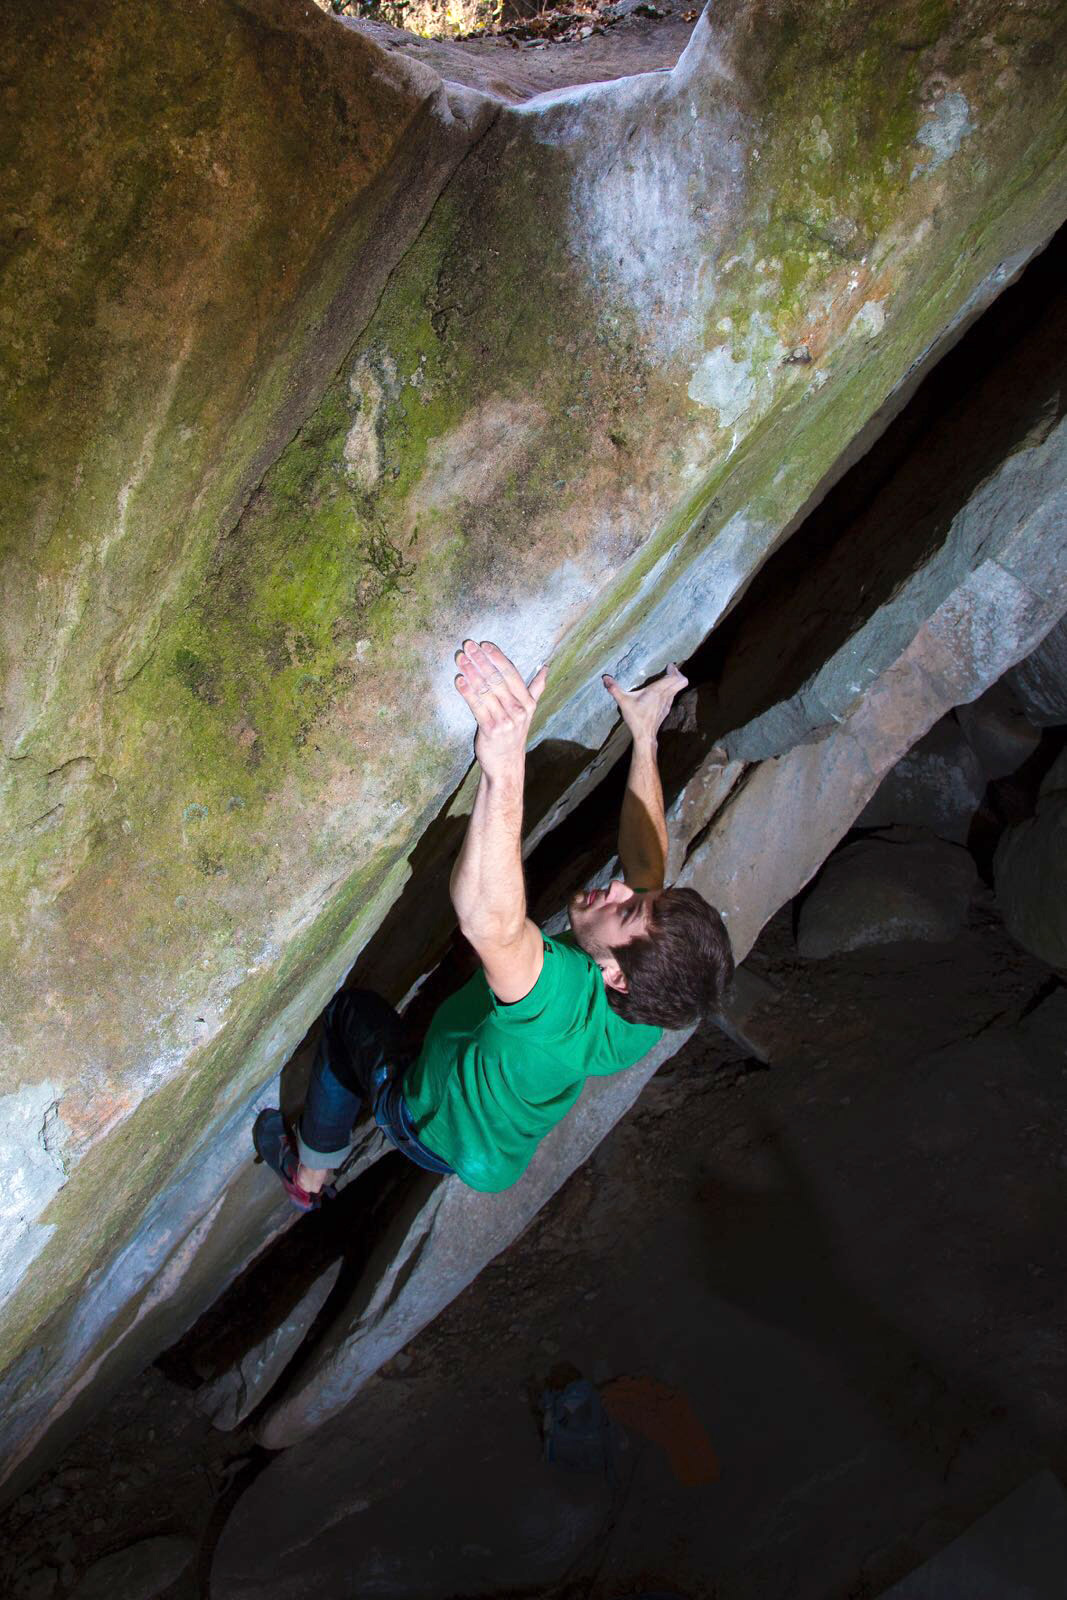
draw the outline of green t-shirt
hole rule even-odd
[[[575,1105],[588,1075],[606,1075],[631,1067],[658,1042],[662,1029],[626,1022],[609,1005],[599,968],[571,939],[544,937],[544,966],[535,986],[523,1000],[507,1005],[492,995],[483,969],[436,1010],[418,1059],[404,1078],[404,1096],[420,1139],[476,1191],[497,1192],[510,1186],[522,1175],[543,1136]]]

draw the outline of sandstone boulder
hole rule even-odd
[[[17,448],[4,451],[4,613],[1,947],[4,1095],[48,1084],[57,1108],[36,1174],[0,1284],[5,1470],[29,1474],[60,1433],[204,1306],[279,1222],[250,1175],[246,1131],[259,1098],[357,959],[396,1000],[433,967],[450,932],[446,871],[470,804],[470,726],[451,689],[450,645],[468,631],[501,634],[528,669],[553,658],[530,764],[531,829],[593,762],[616,720],[598,673],[640,680],[697,649],[836,476],[1053,233],[1066,207],[1054,21],[1007,27],[994,0],[928,17],[923,7],[732,0],[706,10],[677,66],[518,102],[454,83],[300,0],[213,0],[188,8],[101,2],[89,28],[78,8],[3,12],[1,50],[15,143],[5,170],[12,381],[2,395]],[[799,737],[844,725],[924,625],[978,573],[999,598],[983,654],[1027,630],[1001,532],[1053,498],[1057,435],[1043,413],[989,463],[965,529],[955,519],[969,495],[922,527],[932,547],[955,529],[937,580],[854,674],[835,643],[836,689],[801,715]],[[732,927],[758,926],[779,886],[795,894],[816,841],[850,822],[790,736],[773,745],[806,802],[821,782],[826,813],[800,847],[782,799],[780,848],[754,864],[757,805],[775,774],[743,778],[722,860],[736,870]],[[1035,612],[1054,583],[1051,536],[1028,579]],[[473,1272],[500,1235],[488,1232],[451,1280]],[[432,1251],[409,1284],[434,1304]],[[842,758],[843,793],[867,784]],[[388,1324],[403,1323],[400,1273]],[[934,690],[905,733],[922,732]]]
[[[994,888],[1007,928],[1022,946],[1056,969],[1067,970],[1067,750],[1058,759],[1043,782],[1034,816],[1005,831],[994,858]]]
[[[955,716],[977,758],[987,781],[993,781],[1016,772],[1037,748],[1041,731],[1027,716],[1024,706],[1006,678],[994,685],[975,701],[955,708]]]
[[[1049,632],[1039,646],[1008,675],[1008,682],[1017,695],[1031,720],[1038,726],[1055,726],[1067,723],[1067,616]]]
[[[897,825],[925,828],[938,837],[965,845],[974,815],[988,782],[979,758],[953,713],[941,720],[890,772],[856,822],[860,828],[883,828]]]
[[[949,941],[960,932],[978,879],[973,860],[964,849],[933,837],[917,837],[917,830],[894,829],[883,835],[849,844],[832,856],[800,907],[797,932],[797,951],[807,959],[819,959],[869,946],[910,940]]]

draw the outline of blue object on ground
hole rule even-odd
[[[614,1477],[615,1443],[611,1421],[604,1409],[597,1388],[585,1378],[570,1382],[563,1390],[545,1390],[542,1396],[544,1451],[546,1461],[574,1471],[589,1472],[603,1471]]]

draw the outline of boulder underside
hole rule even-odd
[[[5,1467],[23,1477],[124,1377],[174,1339],[288,1220],[266,1175],[249,1169],[248,1122],[350,968],[397,1000],[439,960],[450,935],[446,875],[472,796],[469,717],[453,692],[451,650],[463,636],[494,637],[528,670],[552,660],[529,769],[531,860],[590,806],[619,749],[600,671],[633,683],[698,654],[727,613],[763,638],[745,594],[843,470],[884,429],[938,358],[1048,240],[1064,214],[1063,106],[1050,21],[1036,8],[820,5],[734,0],[703,16],[676,67],[514,105],[454,84],[296,0],[218,0],[194,10],[143,10],[135,33],[117,5],[24,18],[1,48],[18,119],[9,195],[7,416],[3,740],[3,1114],[33,1103],[33,1128],[0,1272]],[[894,762],[952,706],[974,698],[1036,646],[1066,609],[1062,428],[1048,362],[1017,406],[1014,432],[984,434],[896,568],[883,561],[855,627],[813,625],[821,586],[796,592],[807,653],[738,689],[744,715],[716,723],[699,677],[692,727],[678,730],[671,862],[723,907],[738,953],[819,868]],[[313,1428],[523,1226],[638,1092],[637,1076],[557,1129],[528,1179],[496,1209],[448,1184],[414,1195],[395,1252],[375,1263],[318,1362],[263,1424],[272,1444]]]

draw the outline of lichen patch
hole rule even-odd
[[[756,395],[756,381],[747,363],[735,359],[724,345],[705,353],[688,386],[689,397],[697,404],[717,411],[720,426],[729,427],[754,403]]]
[[[376,487],[382,475],[382,458],[379,432],[382,407],[386,396],[382,378],[369,358],[364,355],[350,374],[348,389],[355,415],[344,441],[343,456],[347,470],[361,488],[369,492]],[[384,376],[388,379],[392,374],[387,370]]]
[[[764,316],[757,311],[751,315],[746,335],[733,346],[720,345],[705,353],[692,376],[687,393],[694,403],[716,411],[720,428],[729,429],[745,415],[754,420],[764,413],[773,401],[775,376],[787,352]]]
[[[0,1297],[7,1298],[46,1243],[55,1228],[35,1222],[68,1179],[62,1152],[68,1131],[59,1113],[57,1088],[50,1081],[30,1085],[22,1084],[16,1092],[0,1096],[0,1158],[3,1164],[0,1205]]]
[[[929,157],[913,166],[912,178],[935,170],[957,153],[964,138],[976,130],[969,102],[961,92],[953,91],[944,95],[917,133],[916,142],[926,147],[929,152]]]
[[[428,447],[426,468],[411,498],[413,517],[430,510],[442,510],[461,502],[474,507],[488,504],[507,476],[521,468],[539,433],[548,421],[545,411],[533,400],[510,400],[495,394],[471,412],[458,428]]]
[[[870,339],[877,337],[885,326],[886,316],[883,304],[877,300],[869,300],[862,305],[852,323],[851,331],[863,338]]]

